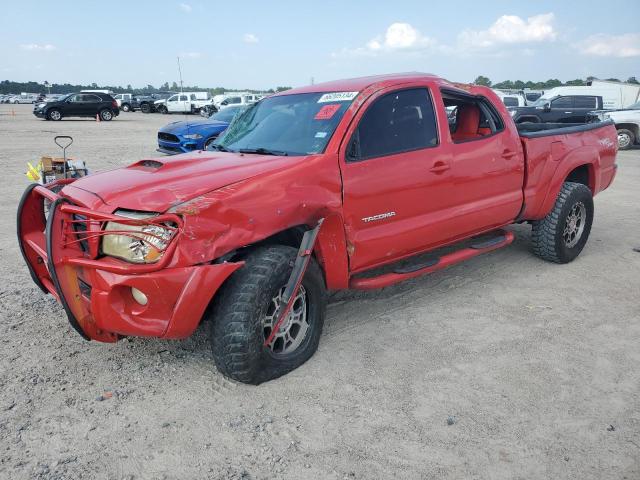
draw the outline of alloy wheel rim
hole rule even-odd
[[[60,117],[60,113],[58,111],[54,111],[50,113],[50,117],[54,120],[58,120]]]
[[[274,336],[268,347],[273,355],[286,355],[295,351],[303,342],[308,332],[310,326],[308,322],[307,301],[307,294],[305,288],[301,285],[295,298],[291,309],[278,331]],[[265,340],[270,336],[273,327],[277,321],[276,314],[286,287],[283,286],[271,300],[267,312],[263,321],[263,332]]]
[[[102,116],[103,119],[106,120],[110,120],[111,118],[111,113],[107,111],[105,111]]]
[[[572,207],[566,219],[563,234],[563,239],[567,248],[573,248],[579,241],[585,228],[586,218],[586,206],[581,202],[577,202]]]

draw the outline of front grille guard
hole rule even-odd
[[[162,269],[168,264],[176,247],[178,239],[183,231],[183,220],[176,214],[163,214],[147,219],[134,219],[117,215],[99,212],[86,208],[74,205],[47,188],[43,186],[36,186],[32,191],[52,202],[52,206],[59,199],[64,199],[55,209],[50,209],[49,216],[61,215],[62,226],[61,237],[53,240],[59,242],[63,249],[78,246],[86,254],[81,257],[70,257],[64,259],[65,263],[90,268],[97,268],[114,273],[129,274],[146,273]],[[111,257],[100,258],[100,240],[107,235],[123,235],[144,242],[158,252],[159,259],[156,263],[141,264],[122,261],[113,262]],[[155,226],[171,231],[171,237],[169,241],[151,232],[136,232],[128,230],[104,230],[107,221],[126,225],[147,226]],[[167,243],[163,249],[147,241],[150,237]]]
[[[71,266],[91,268],[127,275],[145,273],[162,269],[167,265],[171,258],[183,229],[182,218],[173,214],[164,214],[148,219],[134,219],[98,212],[71,204],[69,200],[57,194],[61,186],[71,182],[63,181],[47,187],[34,184],[29,186],[23,195],[18,209],[17,228],[20,249],[34,282],[44,291],[52,294],[63,306],[72,327],[84,338],[112,342],[117,340],[117,335],[101,331],[84,315],[77,315],[77,302],[73,302],[74,294],[70,297],[75,306],[71,307],[60,282],[69,288],[70,280],[67,274],[60,278],[57,270]],[[133,264],[107,257],[100,259],[95,258],[99,255],[99,240],[105,234],[103,228],[108,221],[140,225],[155,225],[162,224],[163,228],[173,228],[173,237],[162,251],[162,256],[155,264]],[[84,222],[87,227],[87,233],[81,232],[78,239],[78,232],[72,227],[79,221]],[[139,239],[140,233],[115,230],[108,233],[126,235]],[[51,202],[47,218],[44,209],[44,199]],[[88,242],[90,252],[84,251],[77,243]],[[167,227],[162,222],[169,222],[176,226]],[[146,232],[145,236],[155,236]],[[78,221],[78,215],[84,217]]]

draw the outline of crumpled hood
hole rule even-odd
[[[259,175],[280,170],[295,162],[305,161],[303,157],[290,157],[202,151],[173,156],[142,160],[128,166],[80,178],[61,191],[73,199],[73,189],[77,188],[94,194],[114,209],[118,208],[146,211],[163,212],[173,206],[225,186]]]
[[[225,129],[230,123],[216,120],[205,119],[198,121],[178,121],[170,123],[161,128],[160,131],[163,132],[177,134],[182,134],[187,133],[190,131],[200,131],[203,129]]]

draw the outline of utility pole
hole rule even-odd
[[[180,61],[180,57],[178,55],[177,59],[179,72],[180,82],[180,93],[183,93],[183,83],[181,69]]]

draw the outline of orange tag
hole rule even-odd
[[[328,105],[324,105],[317,113],[314,118],[316,120],[326,120],[331,118],[340,108],[342,104],[330,104]]]

